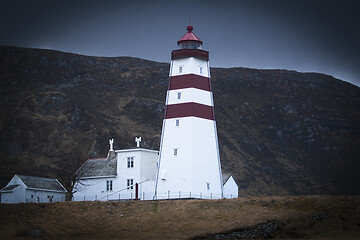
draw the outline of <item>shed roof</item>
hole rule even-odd
[[[27,176],[21,175],[17,175],[25,185],[29,188],[43,189],[46,190],[59,191],[66,192],[66,190],[65,189],[57,179],[53,179],[40,177]]]
[[[84,178],[94,177],[107,176],[115,176],[117,173],[117,166],[116,155],[115,157],[109,158],[95,158],[89,159],[81,166],[77,172],[78,176],[79,179]]]
[[[10,191],[19,186],[19,184],[13,184],[15,185],[11,185],[7,186],[0,190],[1,191]]]

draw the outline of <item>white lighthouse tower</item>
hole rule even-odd
[[[155,194],[155,199],[172,198],[206,198],[218,199],[223,197],[221,169],[213,100],[210,81],[209,53],[201,49],[202,45],[202,41],[192,32],[193,27],[188,25],[186,34],[177,42],[179,49],[172,51],[172,59],[170,69],[169,83],[166,100],[166,110],[163,124],[157,175],[156,179]]]

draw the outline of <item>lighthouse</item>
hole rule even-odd
[[[214,104],[210,81],[209,52],[202,50],[202,46],[203,42],[194,34],[192,26],[187,26],[187,32],[177,43],[179,49],[172,51],[169,79],[166,102],[159,153],[158,168],[156,177],[154,198],[158,199],[173,198],[197,198],[218,199],[223,197],[223,188],[217,131],[214,113]]]

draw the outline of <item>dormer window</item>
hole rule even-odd
[[[200,68],[200,74],[204,73],[203,72],[202,66],[198,67]]]
[[[180,123],[180,120],[178,119],[174,120],[176,121],[176,126],[178,127]]]
[[[183,71],[183,66],[179,66],[179,73],[182,73]]]
[[[180,100],[181,98],[181,92],[178,92],[177,95],[177,99]]]

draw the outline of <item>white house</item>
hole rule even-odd
[[[154,195],[154,190],[156,173],[158,156],[158,151],[141,148],[139,139],[137,148],[112,151],[112,140],[110,140],[110,150],[107,158],[88,159],[78,171],[77,174],[78,175],[76,184],[74,186],[73,200],[76,201],[108,200],[131,199],[152,200]]]
[[[18,175],[14,175],[14,177],[10,181],[4,188],[0,190],[1,196],[1,203],[37,203],[54,202],[65,201],[65,194],[67,191],[57,179],[54,179],[38,177]]]

